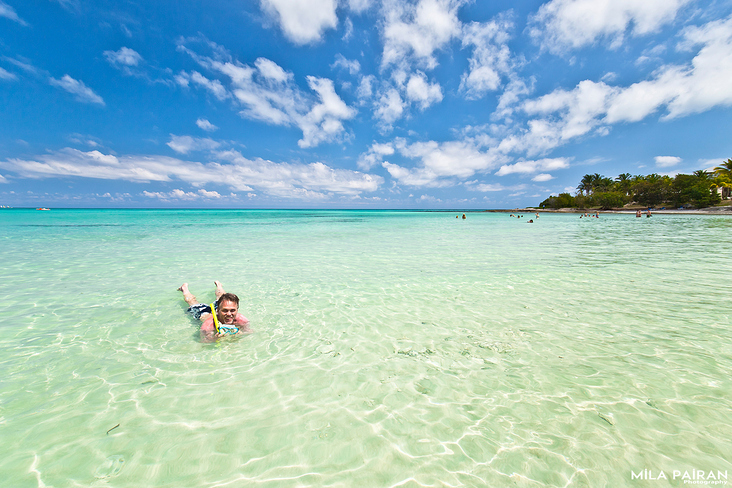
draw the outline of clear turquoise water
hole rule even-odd
[[[633,215],[604,215],[599,219],[580,219],[575,215],[542,214],[533,226],[504,214],[470,213],[464,222],[452,213],[361,211],[231,211],[55,210],[0,210],[0,297],[3,307],[0,329],[0,478],[2,486],[225,487],[252,486],[664,486],[663,482],[632,480],[630,471],[732,470],[731,217],[661,215],[637,220]],[[186,280],[201,301],[212,301],[215,278],[242,298],[241,310],[250,320],[255,334],[213,345],[200,344],[177,287]]]

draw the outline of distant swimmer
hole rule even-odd
[[[177,289],[183,293],[183,298],[189,306],[187,312],[195,318],[201,320],[200,337],[202,342],[211,342],[227,335],[237,335],[251,332],[248,327],[249,323],[247,318],[238,313],[239,299],[235,294],[225,292],[220,282],[215,281],[216,288],[215,293],[216,301],[210,305],[199,303],[194,295],[190,293],[187,282]]]
[[[638,218],[642,217],[642,214],[640,209],[636,211],[636,218]]]
[[[651,209],[649,207],[647,211],[646,217],[652,217]]]
[[[534,223],[533,219],[531,219],[526,223]]]
[[[466,215],[464,212],[462,215],[462,219],[464,220],[466,219]]]

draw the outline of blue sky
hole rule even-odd
[[[385,208],[508,208],[537,205],[551,194],[575,190],[583,174],[676,174],[715,167],[732,155],[732,1],[657,0],[553,0],[546,2],[431,0],[221,0],[169,2],[82,0],[0,1],[0,204],[15,206],[84,207]]]

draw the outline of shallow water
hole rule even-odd
[[[5,487],[126,486],[214,487],[263,486],[682,486],[681,478],[667,482],[632,479],[632,473],[694,470],[732,472],[732,341],[730,303],[731,217],[663,215],[638,219],[633,215],[602,215],[600,219],[580,219],[575,215],[542,214],[533,225],[505,214],[469,213],[466,221],[444,212],[336,211],[0,210],[0,297],[4,305],[0,328],[0,479]],[[197,324],[184,314],[185,305],[176,289],[185,280],[203,303],[212,301],[215,278],[241,297],[241,312],[250,319],[254,334],[210,345],[197,341]]]

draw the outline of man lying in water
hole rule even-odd
[[[220,282],[215,281],[216,288],[215,292],[216,300],[214,305],[215,311],[212,310],[210,305],[199,303],[194,295],[190,293],[187,282],[177,289],[183,293],[183,298],[189,306],[187,312],[197,319],[201,320],[200,337],[203,342],[210,342],[227,335],[237,335],[250,332],[248,326],[249,322],[247,318],[238,313],[239,299],[235,294],[225,292]]]

